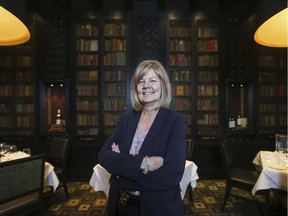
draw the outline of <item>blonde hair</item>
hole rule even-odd
[[[166,71],[160,62],[156,60],[145,60],[138,65],[132,77],[131,82],[131,104],[134,109],[138,111],[144,110],[143,109],[143,105],[138,96],[137,89],[138,82],[147,74],[150,69],[152,69],[160,80],[161,90],[161,95],[157,105],[158,105],[158,108],[162,107],[166,107],[168,108],[171,101],[171,86],[170,81],[168,75]]]

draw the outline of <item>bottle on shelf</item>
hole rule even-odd
[[[59,109],[57,110],[56,121],[56,125],[61,125],[61,110]]]
[[[237,126],[241,127],[241,115],[240,112],[237,116]]]
[[[236,125],[234,116],[231,115],[229,118],[229,129],[231,129],[235,128]]]

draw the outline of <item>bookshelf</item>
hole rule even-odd
[[[94,136],[99,134],[99,91],[100,77],[99,73],[100,69],[100,45],[99,22],[98,20],[91,20],[87,21],[85,21],[76,23],[75,28],[75,36],[76,58],[75,62],[76,74],[76,134],[81,137],[88,136]]]
[[[191,20],[187,19],[169,19],[168,22],[168,37],[169,59],[168,58],[169,67],[168,65],[172,91],[172,95],[171,108],[183,114],[187,117],[187,136],[192,136],[192,91],[193,93],[192,86],[193,77],[192,66],[192,31]]]
[[[104,135],[110,135],[113,131],[117,125],[122,114],[127,108],[127,103],[126,96],[128,80],[126,65],[127,65],[127,27],[125,21],[120,19],[104,19],[104,56],[103,62],[104,96],[104,101],[103,105],[104,115]]]
[[[287,54],[284,50],[280,49],[266,48],[261,47],[259,50],[258,65],[258,96],[259,94],[258,107],[259,112],[258,119],[258,133],[263,134],[268,134],[272,135],[276,133],[286,133],[287,131],[287,73],[286,69],[287,65]]]
[[[0,62],[0,102],[0,136],[30,136],[34,134],[35,122],[35,83],[33,63],[33,56],[34,52],[32,42],[30,41],[21,45],[6,47],[0,47],[0,54],[1,55]]]
[[[196,86],[197,104],[196,115],[197,135],[203,138],[215,138],[219,133],[219,88],[220,78],[219,70],[218,37],[218,28],[216,24],[203,20],[196,20],[196,42],[197,46],[196,57],[197,72],[196,77]]]

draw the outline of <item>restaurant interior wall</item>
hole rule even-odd
[[[155,58],[161,61],[170,73],[175,69],[169,64],[169,48],[168,27],[171,21],[187,23],[192,30],[193,36],[189,39],[193,47],[190,52],[192,64],[190,68],[192,80],[188,85],[190,91],[187,97],[192,105],[188,113],[191,117],[191,129],[189,136],[195,137],[195,147],[194,162],[198,165],[200,178],[219,178],[223,177],[222,163],[218,143],[222,136],[240,136],[247,137],[248,141],[235,147],[243,155],[249,155],[249,159],[260,149],[273,149],[273,130],[263,134],[258,122],[259,106],[259,92],[260,85],[257,78],[259,49],[251,37],[262,21],[276,10],[284,8],[283,3],[273,2],[273,8],[269,1],[244,1],[232,2],[228,0],[183,0],[179,1],[133,0],[120,1],[110,0],[104,1],[90,0],[24,0],[12,1],[4,0],[0,2],[16,15],[20,14],[20,18],[31,30],[32,39],[25,45],[29,48],[32,62],[30,66],[2,66],[7,52],[13,56],[22,54],[29,55],[17,47],[0,48],[0,88],[5,88],[5,82],[11,83],[16,90],[18,85],[32,85],[33,92],[29,98],[15,94],[6,96],[0,95],[1,103],[16,106],[20,100],[24,100],[25,104],[34,104],[29,116],[33,122],[29,134],[21,134],[15,125],[11,130],[12,134],[8,134],[4,124],[0,124],[0,131],[1,141],[18,144],[19,149],[30,147],[33,153],[46,153],[49,147],[45,138],[52,133],[40,131],[44,116],[40,115],[43,100],[40,87],[42,81],[51,81],[68,80],[70,85],[67,100],[69,110],[65,134],[69,134],[71,141],[71,147],[69,169],[70,179],[87,179],[91,176],[94,165],[98,162],[97,154],[109,134],[105,122],[104,113],[109,113],[103,105],[104,101],[108,100],[106,87],[113,84],[107,82],[101,72],[111,70],[101,62],[97,66],[99,81],[88,81],[99,86],[99,91],[96,97],[99,102],[97,111],[93,110],[99,116],[98,130],[90,130],[95,135],[83,135],[79,134],[80,127],[77,121],[79,100],[77,89],[79,85],[78,74],[82,70],[76,63],[76,57],[79,53],[76,46],[77,36],[74,29],[78,24],[89,25],[97,24],[99,28],[99,34],[92,40],[98,40],[99,49],[95,52],[99,57],[100,62],[104,61],[104,56],[109,53],[105,50],[104,42],[107,38],[104,34],[104,25],[108,24],[115,25],[120,19],[126,27],[125,37],[115,37],[126,42],[126,64],[118,68],[125,71],[125,80],[120,81],[126,86],[125,90],[126,104],[124,110],[110,112],[119,114],[129,107],[129,85],[131,77],[136,66],[142,59]],[[197,57],[202,53],[197,51],[197,43],[196,34],[198,22],[203,20],[207,23],[216,24],[219,33],[217,37],[218,43],[219,66],[215,69],[219,74],[216,82],[197,82],[201,69],[197,65]],[[228,81],[240,82],[244,81],[252,83],[252,95],[249,99],[252,106],[249,111],[253,122],[248,130],[229,130],[228,125],[226,108],[225,83]],[[201,98],[197,93],[197,86],[205,85],[217,85],[218,92],[213,101],[218,101],[218,106],[216,113],[218,117],[218,122],[215,126],[211,127],[211,131],[217,129],[217,133],[203,136],[199,132],[202,127],[198,120],[200,114],[209,116],[209,111],[203,114],[198,108],[197,101]],[[13,74],[22,69],[34,72],[25,80],[11,81],[13,76],[5,74]],[[281,54],[283,50],[268,49],[267,55]],[[240,156],[239,163],[243,166],[250,166],[249,162]],[[277,103],[284,97],[273,96]],[[176,85],[185,86],[186,82],[180,83],[172,81]],[[1,110],[0,118],[7,114]],[[287,123],[282,127],[282,131],[286,131]],[[287,64],[281,70],[287,71]],[[208,101],[210,96],[202,101]],[[279,72],[274,68],[275,73]]]

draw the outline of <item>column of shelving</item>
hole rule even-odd
[[[192,71],[191,67],[192,53],[192,33],[191,20],[186,20],[180,19],[178,20],[169,20],[168,33],[169,39],[168,37],[169,59],[169,71],[171,83],[172,91],[172,97],[171,108],[175,110],[184,114],[187,118],[187,136],[192,136],[192,87]]]
[[[76,24],[75,34],[76,36],[76,69],[77,91],[77,113],[76,117],[77,121],[77,126],[76,130],[78,136],[93,136],[98,135],[99,131],[99,64],[100,66],[99,57],[99,26],[97,20],[91,20],[90,23],[85,22]]]
[[[285,70],[287,63],[287,54],[284,53],[282,54],[277,53],[270,48],[268,53],[266,49],[261,49],[258,60],[258,90],[259,98],[258,107],[259,111],[258,120],[258,132],[264,134],[273,134],[282,132],[286,134],[287,126],[287,75]]]
[[[104,60],[103,58],[104,71],[103,75],[104,81],[104,135],[110,135],[118,123],[120,118],[122,114],[125,110],[127,106],[126,95],[126,88],[128,79],[127,75],[126,66],[127,62],[126,57],[126,49],[127,44],[126,39],[126,24],[123,20],[108,19],[104,21]]]
[[[197,95],[197,134],[202,137],[214,137],[218,135],[219,131],[219,66],[218,43],[218,30],[217,26],[212,23],[204,21],[197,21],[197,27],[196,31],[197,39],[197,66],[198,70],[197,75],[197,83],[196,87]]]

